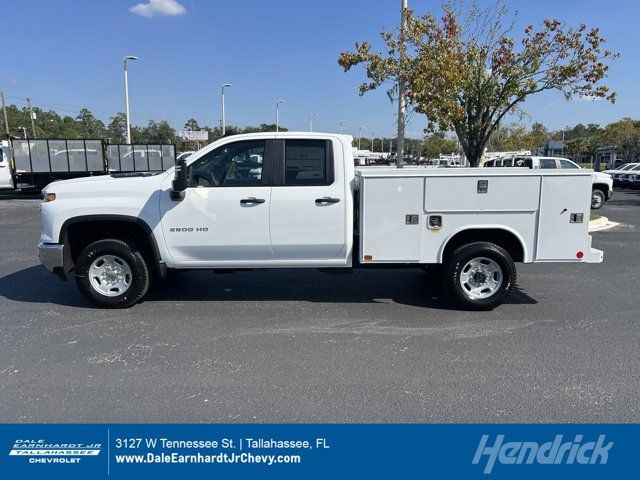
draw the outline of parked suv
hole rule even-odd
[[[517,157],[501,158],[489,160],[483,164],[483,167],[524,167],[532,169],[583,169],[578,165],[569,159],[553,157],[523,156],[515,156]],[[610,174],[598,172],[593,172],[592,177],[592,190],[591,209],[598,209],[602,207],[606,201],[611,198],[613,191],[613,180]]]
[[[640,164],[638,164],[618,173],[614,174],[614,182],[622,188],[628,188],[632,187],[633,180],[632,177],[636,175],[640,174]]]

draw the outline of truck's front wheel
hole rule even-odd
[[[85,248],[78,257],[75,267],[75,276],[78,287],[83,295],[92,302],[100,306],[111,308],[124,308],[132,306],[144,296],[149,287],[149,270],[140,251],[132,244],[120,240],[109,239],[97,241]]]
[[[598,189],[594,189],[592,192],[591,207],[593,209],[600,209],[604,204],[606,200],[606,196],[604,192],[602,190]]]
[[[484,242],[476,242],[459,247],[452,253],[443,270],[443,281],[447,295],[457,304],[463,308],[474,310],[490,310],[503,303],[509,296],[516,281],[516,270],[515,265],[509,253],[496,244]]]

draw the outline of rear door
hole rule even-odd
[[[297,262],[305,264],[313,263],[320,264],[342,259],[346,262],[347,253],[346,224],[346,186],[342,162],[335,159],[342,159],[343,153],[339,144],[328,139],[288,138],[276,141],[273,185],[271,196],[270,224],[271,244],[274,260]]]

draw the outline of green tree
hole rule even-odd
[[[590,149],[590,143],[586,138],[582,136],[578,136],[570,140],[565,144],[565,148],[571,159],[577,161],[580,155],[585,153],[589,153]]]
[[[189,131],[197,131],[201,130],[201,129],[196,119],[191,118],[185,122],[184,126],[184,130]]]
[[[640,148],[640,122],[629,118],[624,118],[605,127],[602,135],[602,140],[607,144],[617,148],[621,151],[624,162],[630,162],[635,160],[638,155]]]
[[[523,114],[519,107],[529,96],[547,90],[561,91],[566,97],[601,98],[614,102],[616,95],[601,83],[609,69],[607,62],[619,55],[604,49],[604,41],[597,28],[588,29],[584,23],[572,28],[557,19],[546,19],[538,26],[528,25],[517,42],[513,35],[516,20],[500,1],[485,9],[463,1],[445,4],[442,19],[430,14],[415,16],[410,8],[402,13],[407,25],[404,29],[408,54],[403,55],[402,33],[383,32],[381,36],[386,48],[386,53],[374,53],[369,42],[356,43],[354,51],[341,53],[338,62],[346,71],[357,65],[364,65],[369,81],[360,85],[360,95],[379,87],[388,81],[404,80],[407,85],[407,100],[417,112],[425,114],[428,120],[428,130],[455,131],[471,165],[477,165],[491,136],[507,114]]]
[[[447,154],[456,153],[458,150],[458,145],[456,140],[448,136],[443,132],[437,132],[432,134],[426,135],[423,141],[421,151],[423,156],[430,158],[438,158],[440,154]]]
[[[492,134],[487,144],[487,149],[490,151],[514,151],[526,149],[530,151],[530,137],[526,127],[520,124],[512,124],[496,129]]]
[[[176,132],[165,119],[163,121],[157,122],[150,120],[147,126],[141,131],[141,135],[145,143],[175,143],[176,139]]]
[[[79,123],[82,136],[86,138],[103,138],[106,130],[103,122],[95,117],[87,108],[82,108],[76,117],[76,119]]]
[[[124,143],[126,140],[126,117],[125,113],[120,112],[110,118],[110,121],[107,127],[106,132],[107,140],[112,143]]]

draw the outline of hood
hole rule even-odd
[[[118,173],[110,175],[101,175],[75,178],[73,179],[55,181],[49,184],[43,189],[43,193],[54,192],[67,192],[71,193],[78,192],[93,192],[97,195],[103,195],[111,192],[115,193],[123,190],[156,188],[168,174],[167,172],[128,172],[126,173]]]
[[[611,179],[611,175],[608,174],[604,172],[594,172],[595,178],[606,180],[607,180]]]

